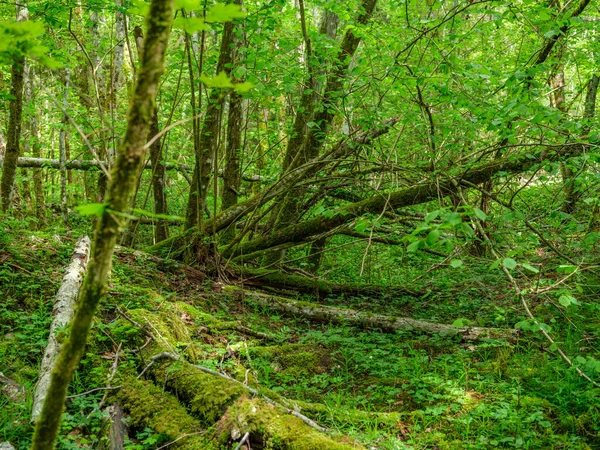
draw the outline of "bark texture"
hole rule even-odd
[[[36,421],[41,411],[49,388],[51,375],[58,354],[61,348],[60,338],[59,334],[72,320],[78,293],[88,264],[91,243],[89,237],[83,235],[76,243],[74,252],[70,263],[63,278],[63,282],[54,300],[53,319],[50,329],[48,344],[45,350],[41,365],[40,374],[33,397],[32,414],[32,422]]]
[[[79,298],[77,311],[71,325],[70,334],[59,355],[52,374],[49,390],[37,423],[32,446],[33,450],[52,449],[57,434],[68,385],[82,355],[96,308],[105,291],[111,264],[111,260],[118,235],[125,222],[122,214],[126,209],[144,159],[144,148],[154,110],[159,81],[161,75],[173,17],[174,0],[152,0],[146,23],[147,32],[144,46],[145,50],[129,111],[128,123],[123,141],[112,173],[106,200],[106,207],[97,225],[88,273],[83,283]]]
[[[10,90],[11,98],[9,106],[9,121],[7,131],[7,137],[3,171],[0,184],[0,188],[2,199],[2,209],[5,213],[10,209],[14,191],[14,187],[17,170],[17,163],[20,150],[19,145],[20,141],[23,103],[24,73],[25,56],[20,56],[15,58],[11,67],[11,86]]]

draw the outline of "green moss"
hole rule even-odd
[[[207,423],[211,424],[218,420],[230,405],[242,395],[247,394],[247,390],[241,385],[203,372],[183,361],[167,361],[158,365],[154,372],[156,379],[164,382],[165,386],[187,404],[191,412]]]
[[[143,309],[129,310],[127,313],[132,319],[142,326],[147,327],[150,332],[155,336],[157,340],[156,344],[163,347],[167,350],[172,352],[177,348],[183,346],[187,355],[193,360],[197,359],[200,353],[197,347],[193,345],[188,328],[177,313],[169,309],[156,313]]]
[[[129,414],[130,424],[137,428],[150,428],[159,433],[164,433],[174,440],[186,434],[191,435],[174,443],[172,447],[192,450],[200,449],[210,450],[215,448],[212,443],[199,434],[195,434],[203,431],[202,424],[197,420],[188,414],[184,407],[171,395],[163,391],[150,382],[138,380],[134,377],[127,377],[122,380],[124,387],[112,396]]]
[[[192,318],[197,325],[212,326],[218,326],[221,322],[213,316],[209,314],[200,311],[192,305],[184,302],[178,301],[173,304],[173,306],[177,311],[181,313],[186,314]]]
[[[263,400],[242,398],[231,407],[217,426],[218,440],[224,442],[230,438],[237,439],[248,431],[253,438],[259,437],[264,449],[293,450],[336,450],[365,449],[359,444],[354,442],[346,443],[335,440],[331,437],[312,428],[296,417],[285,413]]]
[[[248,350],[250,357],[260,359],[268,360],[275,371],[295,375],[299,375],[306,374],[311,375],[324,373],[328,370],[332,363],[331,352],[324,348],[316,346],[296,344],[285,344],[278,346],[256,347],[250,347]]]

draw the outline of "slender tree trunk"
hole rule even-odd
[[[119,232],[125,219],[120,214],[127,208],[129,198],[134,188],[139,171],[144,159],[144,149],[154,110],[159,81],[161,75],[173,17],[174,0],[153,0],[146,20],[147,30],[143,60],[139,73],[129,111],[127,129],[114,167],[111,174],[111,179],[106,199],[106,208],[98,221],[88,270],[79,295],[77,311],[72,322],[69,335],[62,348],[53,370],[49,390],[37,423],[32,446],[32,450],[41,450],[52,449],[58,432],[62,412],[69,383],[83,353],[92,320],[97,306],[105,291],[111,264],[112,256]]]
[[[221,210],[224,210],[238,203],[238,197],[241,181],[241,171],[240,162],[242,147],[243,117],[243,98],[238,92],[231,92],[229,99],[229,103],[227,132],[225,152],[225,166],[223,172],[223,189],[221,195]],[[232,56],[232,66],[234,68],[241,63],[240,48],[243,44],[244,38],[243,26],[237,23],[233,31],[233,38],[232,49],[234,53]],[[230,227],[224,234],[225,240],[229,240],[235,236],[235,227]],[[234,82],[238,82],[243,81],[234,78]],[[241,0],[234,2],[241,5]]]
[[[11,68],[11,88],[10,90],[11,98],[9,106],[9,120],[7,132],[7,139],[2,176],[0,183],[0,188],[2,200],[2,208],[3,212],[8,212],[11,207],[14,191],[17,168],[17,163],[20,151],[19,147],[21,131],[24,79],[25,56],[17,56],[13,61]],[[17,7],[17,22],[28,20],[28,13],[27,8]]]
[[[202,227],[201,219],[206,201],[216,149],[219,140],[222,111],[225,98],[225,93],[222,89],[212,88],[209,95],[206,113],[198,131],[199,142],[196,155],[196,164],[189,196],[186,217],[186,228],[191,228],[195,226]],[[224,72],[229,76],[232,57],[233,35],[234,23],[228,22],[224,24],[219,57],[216,70],[217,74]]]
[[[68,103],[68,97],[70,81],[70,69],[67,68],[65,72],[65,82],[63,107],[64,111],[62,119],[62,125],[59,136],[59,152],[61,183],[61,214],[64,226],[68,228],[68,209],[67,186],[67,172],[66,168],[67,154],[67,144],[66,140],[68,119],[67,111]]]
[[[27,122],[26,122],[29,133],[28,139],[24,143],[24,153],[31,153],[34,158],[39,158],[41,155],[41,146],[39,140],[39,135],[37,111],[35,107],[35,73],[32,65],[27,62],[25,64],[25,84],[24,89],[25,101],[31,112]],[[37,220],[35,228],[40,229],[44,227],[45,223],[45,213],[44,190],[42,176],[42,170],[38,168],[32,170],[33,178],[35,205],[35,216]]]
[[[165,185],[165,167],[162,161],[162,150],[161,139],[156,139],[150,147],[150,156],[152,167],[152,182],[154,202],[154,210],[157,215],[164,215],[168,214],[166,198],[164,189]],[[156,229],[155,240],[157,243],[163,241],[169,237],[168,224],[165,220],[157,220],[156,225]],[[151,123],[149,137],[151,138],[159,133],[158,116],[156,108]]]
[[[164,215],[168,213],[166,197],[164,190],[165,182],[165,165],[162,159],[162,149],[161,138],[154,140],[150,147],[150,157],[152,173],[151,183],[153,191],[154,203],[154,213]],[[155,226],[155,242],[157,243],[167,239],[169,234],[168,230],[169,224],[163,220],[157,220]],[[142,60],[143,48],[143,30],[139,27],[135,27],[134,32],[135,42],[139,59]],[[154,109],[154,114],[150,125],[149,138],[152,139],[159,133],[158,112],[158,106]],[[130,227],[122,237],[122,245],[133,246],[135,235],[135,229]],[[139,186],[141,175],[138,179],[138,185],[132,198],[132,207],[135,207],[135,201]]]

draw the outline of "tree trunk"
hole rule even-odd
[[[7,138],[5,155],[4,160],[4,166],[0,183],[0,188],[2,200],[2,211],[6,213],[11,207],[17,170],[17,163],[20,151],[20,142],[23,100],[24,76],[25,57],[21,55],[14,58],[11,68],[11,86],[10,90],[11,98],[9,106],[9,120],[7,132]],[[17,22],[28,20],[28,13],[27,8],[22,8],[18,7],[18,13]]]
[[[66,140],[68,119],[67,113],[70,78],[70,71],[67,67],[65,71],[65,80],[64,95],[62,125],[59,136],[60,173],[61,177],[60,189],[61,199],[61,213],[64,226],[68,228],[68,210],[67,187],[67,171],[65,166],[67,158],[67,144]]]
[[[80,293],[77,310],[71,325],[70,333],[60,353],[53,371],[49,391],[37,424],[32,445],[32,450],[44,450],[52,448],[57,435],[68,385],[84,350],[92,320],[97,306],[105,291],[111,264],[111,260],[119,231],[124,225],[123,213],[127,207],[129,198],[134,188],[139,171],[144,160],[144,148],[154,110],[159,80],[161,75],[173,17],[174,0],[153,0],[146,20],[147,30],[143,60],[136,83],[134,94],[130,105],[128,122],[124,138],[113,170],[106,200],[106,208],[98,220],[91,259]]]
[[[225,92],[218,88],[212,88],[209,95],[207,107],[204,119],[199,127],[199,141],[196,154],[196,162],[187,207],[185,227],[189,229],[195,226],[201,228],[203,212],[206,201],[213,165],[215,161],[220,133],[221,119],[225,96]],[[234,24],[230,22],[224,24],[219,57],[216,70],[216,75],[224,71],[229,77],[231,66],[234,40],[233,36]]]
[[[35,158],[40,158],[40,147],[37,111],[35,107],[35,73],[32,65],[27,62],[25,64],[25,83],[24,90],[25,102],[31,110],[30,116],[27,125],[29,133],[28,139],[24,143],[24,154],[30,153]],[[39,169],[33,169],[33,178],[35,205],[35,216],[37,221],[35,227],[39,229],[43,228],[45,224],[45,211],[44,190],[42,176],[42,171]]]

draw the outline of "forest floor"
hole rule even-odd
[[[117,250],[108,293],[97,314],[87,350],[71,386],[58,445],[59,449],[106,448],[108,407],[116,402],[124,409],[127,428],[126,449],[198,448],[235,448],[248,428],[251,448],[479,449],[500,448],[545,449],[600,449],[600,390],[581,378],[558,357],[538,333],[525,331],[518,341],[490,340],[462,343],[460,337],[400,332],[394,334],[337,325],[311,323],[305,319],[286,317],[256,305],[227,288],[234,280],[207,281],[201,273],[174,262],[131,251]],[[4,389],[0,397],[0,442],[9,441],[18,449],[28,448],[33,429],[30,423],[31,398],[48,334],[53,300],[76,240],[42,233],[6,233],[0,247],[0,371],[25,389],[23,395]],[[507,281],[498,274],[464,272],[442,266],[448,273],[423,286],[432,292],[423,298],[370,299],[325,298],[321,303],[378,312],[450,324],[463,317],[479,325],[511,328],[524,316],[510,294]],[[580,301],[580,306],[566,310],[544,302],[532,305],[536,314],[554,327],[566,353],[578,357],[581,368],[594,369],[585,362],[600,359],[600,306],[597,301]],[[329,430],[321,434],[262,399],[263,395],[303,414]],[[195,369],[195,364],[235,378],[258,391],[253,393],[241,385]],[[162,351],[178,356],[179,360],[161,359],[150,365],[151,358]],[[592,287],[584,295],[596,298]]]

